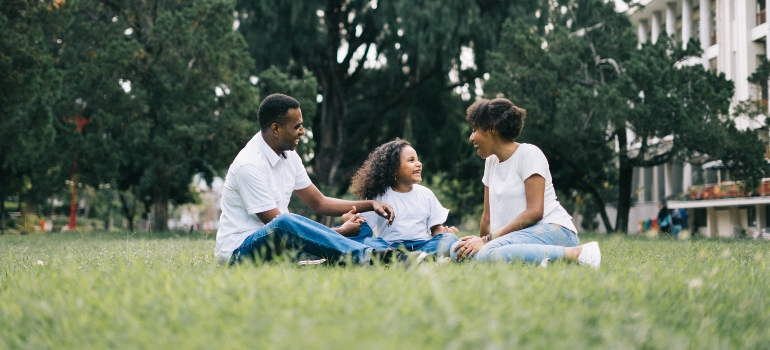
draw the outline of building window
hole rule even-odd
[[[756,215],[756,208],[753,206],[744,206],[746,207],[741,207],[741,209],[746,209],[747,217],[747,226],[750,227],[755,227],[757,226]]]
[[[693,211],[693,226],[697,231],[697,228],[707,226],[707,209],[705,208],[695,208]]]
[[[758,0],[757,3],[757,18],[756,25],[760,25],[766,22],[766,7],[765,0]]]

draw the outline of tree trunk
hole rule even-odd
[[[104,227],[105,231],[109,231],[112,225],[112,211],[113,207],[112,203],[113,199],[113,194],[114,196],[113,190],[109,189],[104,190],[104,191],[106,199],[107,209],[104,219]]]
[[[119,193],[119,198],[121,202],[122,214],[126,218],[128,225],[128,230],[132,233],[134,230],[134,224],[133,219],[135,215],[135,210],[131,210],[131,208],[128,204],[125,193]]]
[[[619,147],[619,166],[618,189],[618,204],[615,229],[619,232],[628,233],[629,213],[631,205],[632,180],[633,174],[633,167],[630,163],[627,153],[627,139],[625,127],[616,128]]]
[[[4,234],[6,224],[5,215],[6,217],[5,202],[5,190],[4,186],[0,185],[0,234]]]
[[[595,205],[596,205],[604,226],[607,233],[611,233],[614,231],[610,222],[608,216],[606,212],[606,205],[596,189],[589,185],[589,191],[594,198]]]
[[[168,209],[170,185],[170,176],[162,175],[157,177],[156,183],[153,192],[154,221],[151,228],[156,231],[168,231]]]

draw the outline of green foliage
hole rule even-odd
[[[468,83],[473,91],[474,80],[484,74],[486,52],[495,46],[501,24],[508,15],[532,7],[528,4],[511,5],[485,1],[391,1],[385,2],[357,1],[306,1],[272,0],[268,1],[238,1],[239,29],[247,40],[250,52],[256,63],[258,72],[274,66],[294,77],[303,77],[308,69],[318,80],[318,92],[323,98],[314,117],[305,112],[305,119],[312,118],[315,144],[312,176],[316,182],[339,194],[347,190],[350,177],[363,162],[369,152],[383,142],[402,137],[416,144],[418,152],[424,152],[439,171],[452,175],[458,173],[455,164],[466,156],[470,147],[458,133],[466,104],[451,89]],[[463,45],[475,51],[475,67],[461,67],[460,55]],[[448,74],[455,68],[458,81],[449,81]]]
[[[768,316],[770,260],[767,242],[702,240],[683,241],[612,237],[582,237],[582,241],[598,238],[605,256],[600,270],[556,262],[548,268],[501,264],[425,265],[413,270],[386,268],[297,267],[284,263],[228,268],[216,267],[212,253],[213,237],[200,235],[100,233],[84,234],[72,232],[58,235],[0,237],[0,348],[101,348],[207,348],[211,347],[308,348],[517,348],[763,348],[770,340]]]
[[[737,131],[728,114],[734,87],[724,74],[706,70],[699,64],[701,54],[699,41],[693,38],[683,50],[672,38],[660,38],[656,44],[645,44],[639,49],[635,48],[636,39],[626,14],[614,12],[614,4],[593,0],[560,1],[564,10],[550,11],[551,2],[541,2],[541,18],[545,16],[552,25],[544,26],[534,17],[524,17],[505,23],[499,50],[489,55],[491,78],[485,89],[489,97],[503,95],[527,110],[527,118],[521,141],[534,143],[542,149],[549,160],[557,189],[569,195],[574,192],[596,204],[585,209],[588,215],[599,212],[608,231],[613,231],[604,209],[607,203],[618,207],[615,230],[626,231],[632,193],[631,182],[633,168],[659,165],[674,160],[722,159],[753,187],[762,177],[763,152],[755,131]]]
[[[53,166],[45,161],[51,157],[45,152],[51,144],[54,137],[52,104],[59,95],[61,77],[54,67],[55,59],[48,53],[64,23],[69,8],[52,1],[9,0],[0,3],[0,79],[0,143],[0,198],[3,202],[10,193],[24,193],[33,204],[42,193],[49,195],[57,188],[63,186],[63,181],[51,185],[36,181],[33,186],[23,186],[30,177],[46,179],[44,174]],[[0,205],[0,229],[5,230],[5,211]]]
[[[68,116],[81,115],[91,121],[81,132],[62,132],[62,147],[77,154],[85,180],[94,186],[110,182],[123,191],[132,191],[145,206],[154,205],[156,217],[154,228],[165,229],[168,203],[185,203],[192,200],[188,186],[193,174],[201,174],[209,181],[230,163],[235,154],[257,132],[258,89],[247,80],[253,62],[248,56],[243,38],[233,27],[233,2],[220,0],[178,1],[169,0],[143,1],[126,0],[110,3],[83,1],[78,4],[79,11],[63,41],[64,46],[60,65],[66,76],[65,95],[60,101],[59,109]]]

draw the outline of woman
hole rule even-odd
[[[523,127],[526,112],[503,97],[492,100],[479,100],[468,108],[466,117],[472,128],[470,140],[477,149],[476,154],[485,159],[484,186],[484,209],[480,223],[480,237],[470,236],[464,237],[451,247],[452,258],[456,260],[475,259],[481,261],[521,261],[545,264],[549,261],[562,259],[599,268],[601,257],[598,243],[593,242],[580,246],[576,229],[568,213],[557,201],[547,160],[541,150],[534,145],[515,142]]]

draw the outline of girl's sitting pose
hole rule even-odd
[[[576,229],[570,216],[557,200],[547,159],[537,146],[513,141],[521,134],[526,112],[507,99],[498,98],[493,100],[479,100],[468,108],[466,117],[472,128],[470,140],[477,149],[477,154],[486,160],[483,179],[484,189],[484,208],[480,223],[480,237],[467,236],[455,244],[452,250],[452,257],[457,260],[472,258],[484,261],[510,261],[515,260],[540,263],[544,261],[561,259],[578,262],[598,268],[602,259],[598,245],[594,242],[580,246]]]
[[[396,214],[395,218],[390,226],[376,215],[372,215],[368,212],[359,214],[347,213],[341,218],[345,221],[350,220],[352,215],[359,215],[365,219],[361,224],[361,232],[356,236],[350,238],[377,249],[392,248],[404,248],[410,251],[420,251],[441,256],[448,256],[450,246],[458,240],[456,228],[444,226],[449,210],[441,205],[431,190],[418,184],[422,181],[422,166],[415,151],[407,141],[398,139],[377,147],[371,154],[352,179],[352,190],[355,195],[363,199],[375,200],[390,205]]]

